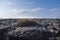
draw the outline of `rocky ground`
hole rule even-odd
[[[19,20],[25,20],[25,19],[0,19],[0,40],[60,40],[60,19],[27,19],[28,20],[32,20],[36,22],[38,24],[34,26],[30,26],[18,27],[16,25],[18,21]]]

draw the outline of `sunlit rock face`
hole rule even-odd
[[[49,40],[49,38],[54,37],[52,38],[60,36],[60,28],[59,24],[60,26],[60,21],[56,19],[57,20],[53,19],[46,19],[48,20],[44,19],[29,19],[34,21],[38,24],[36,26],[32,26],[18,27],[16,26],[17,22],[17,20],[21,20],[19,19],[3,19],[5,20],[0,20],[0,40]]]

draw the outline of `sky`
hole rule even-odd
[[[60,0],[0,0],[0,18],[60,18]]]

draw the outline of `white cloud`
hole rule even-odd
[[[8,5],[17,5],[13,2],[8,2]]]
[[[23,9],[17,10],[19,9],[13,9],[10,11],[8,12],[15,13],[32,13],[41,12],[45,10],[45,8],[35,8],[31,9]]]
[[[60,8],[54,8],[49,10],[51,11],[49,13],[53,15],[58,17],[60,14]]]
[[[32,11],[42,11],[46,9],[44,8],[36,8],[32,9]]]
[[[15,9],[13,9],[8,12],[10,13],[29,13],[30,11],[31,10],[25,9],[20,9],[22,10]]]
[[[50,9],[51,12],[58,10],[55,8],[54,9]]]
[[[52,12],[57,11],[60,11],[60,8],[54,8],[49,10]]]
[[[33,1],[31,2],[27,2],[28,5],[36,3]]]
[[[8,5],[11,5],[13,3],[9,2],[8,1]]]
[[[2,10],[0,11],[0,17],[3,17],[4,18],[4,17],[11,18],[11,17],[27,17],[28,16],[29,17],[29,15],[27,15],[27,14],[33,14],[38,12],[44,11],[42,10],[44,8],[38,9],[38,8],[33,8],[33,9],[11,9],[11,10]],[[30,17],[34,17],[30,15]],[[26,15],[25,14],[26,14]],[[26,15],[27,15],[27,16]]]
[[[18,11],[21,13],[30,13],[32,11],[28,9],[22,9]]]

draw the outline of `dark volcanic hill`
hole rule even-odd
[[[0,40],[48,40],[52,39],[51,40],[57,39],[60,40],[58,39],[60,36],[60,19],[0,19]]]

